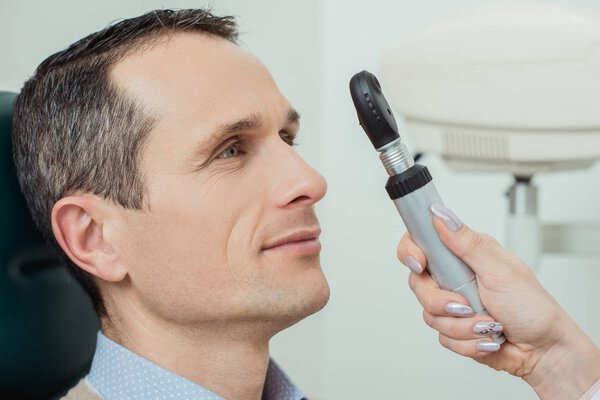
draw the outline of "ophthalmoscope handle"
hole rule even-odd
[[[443,203],[432,181],[432,177],[425,166],[414,163],[412,157],[401,141],[391,109],[382,93],[381,87],[375,76],[366,71],[362,71],[354,76],[350,82],[350,89],[360,123],[374,146],[377,150],[389,176],[386,189],[402,218],[404,223],[414,242],[420,247],[427,259],[427,269],[440,288],[461,294],[466,298],[474,312],[481,314],[487,313],[480,299],[475,275],[469,267],[443,244],[434,227],[430,206]],[[498,344],[505,341],[503,334],[497,334],[492,337]]]
[[[434,227],[430,207],[434,204],[443,204],[441,199],[432,181],[430,181],[419,189],[399,198],[392,199],[405,225],[413,240],[426,255],[428,271],[442,289],[456,292],[464,296],[469,302],[474,312],[479,313],[486,311],[480,300],[474,273],[462,260],[455,255],[443,244]],[[390,180],[395,179],[391,176]],[[414,167],[422,167],[418,165]]]

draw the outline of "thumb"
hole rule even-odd
[[[475,231],[464,225],[460,219],[448,208],[440,204],[434,204],[429,208],[435,217],[433,222],[440,238],[450,251],[460,258],[478,275],[484,274],[489,271],[497,265],[496,258],[498,255],[496,249],[498,243],[492,238],[487,235]]]

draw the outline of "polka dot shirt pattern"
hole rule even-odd
[[[223,398],[198,384],[176,374],[151,362],[111,340],[99,332],[96,349],[88,379],[89,384],[100,393],[105,400],[224,400]],[[263,392],[262,400],[306,400],[304,395],[274,361],[270,360]]]

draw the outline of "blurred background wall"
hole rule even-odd
[[[383,187],[387,179],[376,155],[359,127],[348,92],[348,81],[353,74],[365,68],[377,74],[381,49],[445,17],[480,4],[483,0],[395,0],[319,0],[287,1],[265,0],[166,1],[152,0],[56,1],[4,0],[0,2],[0,90],[17,90],[45,57],[89,33],[119,19],[134,16],[155,8],[180,8],[212,6],[216,13],[236,15],[240,25],[242,45],[258,56],[272,72],[282,91],[303,115],[298,151],[328,179],[329,193],[318,207],[323,230],[322,263],[332,288],[332,298],[325,310],[275,337],[271,353],[308,394],[319,399],[481,399],[536,399],[532,390],[520,380],[455,355],[438,345],[437,334],[422,323],[421,308],[406,284],[409,271],[396,260],[396,245],[405,230]],[[504,241],[507,206],[504,194],[513,178],[504,173],[459,173],[450,171],[438,157],[428,155],[422,160],[431,170],[443,199],[466,223]],[[600,304],[600,264],[595,260],[546,254],[541,262],[538,278],[593,339],[600,345],[600,318],[595,308]],[[540,190],[540,217],[545,221],[600,221],[600,165],[587,170],[539,175],[534,179]],[[545,1],[549,3],[575,6],[590,12],[600,12],[600,3],[594,0]],[[400,122],[401,133],[410,147],[411,140]]]

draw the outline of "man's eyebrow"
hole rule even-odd
[[[212,149],[228,137],[233,136],[237,133],[259,129],[263,124],[263,119],[257,114],[252,114],[252,115],[234,122],[221,125],[204,140],[199,143],[194,152],[195,155],[201,155],[209,153]],[[286,124],[299,124],[300,119],[300,115],[297,110],[290,108],[286,119]]]
[[[288,110],[287,123],[290,124],[299,124],[300,120],[300,115],[298,111],[292,108],[290,108],[289,112]]]
[[[258,129],[263,123],[262,119],[257,114],[252,114],[252,115],[234,122],[224,124],[219,127],[213,132],[207,138],[201,142],[196,147],[194,154],[199,155],[208,153],[217,145],[226,138],[240,132]]]

